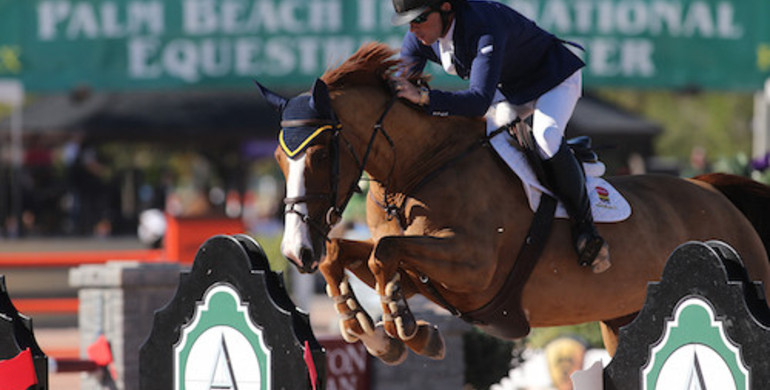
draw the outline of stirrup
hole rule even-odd
[[[603,238],[597,234],[580,234],[576,243],[576,250],[578,254],[578,264],[585,267],[591,266],[593,273],[601,273],[610,268],[611,264],[609,257],[609,246]]]

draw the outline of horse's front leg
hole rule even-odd
[[[473,288],[488,283],[492,276],[492,267],[486,267],[481,263],[468,251],[462,252],[460,247],[461,241],[453,233],[443,237],[423,236],[390,236],[381,238],[369,262],[369,267],[376,279],[378,293],[381,297],[384,315],[385,329],[390,335],[400,338],[415,352],[435,358],[443,358],[444,348],[443,341],[437,329],[426,322],[416,321],[406,301],[405,287],[411,287],[407,278],[399,271],[400,267],[413,270],[442,282],[449,288],[459,291],[469,291]]]
[[[327,255],[319,268],[327,283],[327,295],[335,302],[335,309],[340,316],[340,330],[343,337],[346,341],[351,343],[361,340],[372,355],[377,357],[389,364],[399,364],[406,356],[406,351],[403,342],[388,336],[382,326],[375,326],[371,318],[360,303],[349,284],[345,269],[348,269],[368,285],[374,286],[374,278],[365,263],[374,247],[371,241],[355,241],[339,239],[333,239],[327,245]]]

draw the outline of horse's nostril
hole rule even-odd
[[[308,248],[303,248],[300,250],[301,270],[302,272],[309,273],[314,271],[313,266],[314,261],[313,256],[313,251]]]
[[[308,248],[302,248],[300,251],[300,258],[302,262],[302,263],[306,263],[312,259],[312,250]]]

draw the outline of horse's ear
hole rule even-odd
[[[328,117],[332,117],[333,116],[328,88],[326,84],[320,79],[316,79],[312,89],[310,105],[321,115]]]
[[[256,84],[267,101],[278,111],[282,111],[286,105],[289,100],[281,96],[276,93],[271,91],[255,80],[255,84]]]

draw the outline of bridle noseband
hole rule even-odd
[[[342,214],[354,193],[361,193],[358,183],[363,174],[377,134],[381,132],[393,150],[394,143],[383,127],[383,120],[392,107],[397,97],[393,95],[375,124],[363,157],[359,160],[350,142],[341,135],[342,125],[336,120],[314,119],[300,119],[280,121],[281,128],[305,126],[319,126],[319,129],[328,126],[332,133],[329,145],[332,161],[330,176],[330,185],[331,191],[327,193],[312,193],[301,196],[284,198],[283,203],[290,207],[284,212],[298,215],[303,223],[307,224],[312,229],[316,230],[326,241],[330,241],[328,234],[331,227],[341,220]],[[340,139],[344,140],[348,150],[358,165],[357,179],[352,182],[340,204],[336,203],[339,192],[340,168]],[[310,216],[296,209],[296,205],[302,203],[308,203],[312,201],[323,201],[328,199],[329,203],[324,222],[314,221]]]

